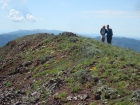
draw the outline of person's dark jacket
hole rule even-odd
[[[108,28],[110,29],[107,29],[107,36],[112,36],[113,34],[113,33],[112,29]]]

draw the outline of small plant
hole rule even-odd
[[[13,82],[11,81],[7,82],[6,85],[7,87],[11,87],[13,84]]]
[[[73,86],[71,86],[72,92],[72,93],[76,93],[77,92],[81,89],[81,86],[78,82],[77,84],[73,84]]]
[[[29,69],[31,71],[33,71],[35,68],[36,67],[32,65]]]
[[[33,85],[32,83],[32,88],[36,90],[38,89],[40,84],[44,83],[45,80],[37,80],[39,81],[34,81]]]
[[[29,91],[26,91],[27,96],[29,96],[31,93],[31,91],[27,90]]]
[[[61,99],[67,95],[67,93],[66,92],[60,92],[62,93],[57,93],[53,96],[57,99]]]
[[[128,93],[130,92],[124,89],[117,89],[117,93],[121,96],[119,97],[124,97],[126,94],[130,94]]]
[[[88,105],[97,105],[97,103],[96,102],[92,102]]]
[[[74,80],[80,82],[78,83],[85,84],[87,81],[87,70],[79,70],[73,74],[73,76]]]
[[[75,80],[71,77],[67,77],[69,78],[65,78],[65,82],[68,83],[73,83],[74,81]]]
[[[71,37],[70,36],[69,41],[74,43],[78,41],[78,38],[76,37]]]
[[[50,93],[50,91],[45,89],[44,86],[41,90],[41,98],[44,100],[46,100],[46,97],[47,99]]]
[[[124,100],[126,101],[120,102],[118,100],[118,102],[113,105],[136,105],[128,100]]]

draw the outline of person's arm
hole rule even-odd
[[[105,34],[107,34],[107,29],[105,29]]]

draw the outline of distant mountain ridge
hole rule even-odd
[[[4,46],[5,45],[10,41],[22,36],[33,34],[42,33],[47,33],[52,34],[52,33],[56,35],[59,35],[57,34],[61,33],[65,31],[57,30],[53,30],[39,29],[35,29],[33,30],[20,30],[7,33],[1,34],[0,35],[0,47]],[[139,47],[140,43],[140,41],[138,38],[137,40],[132,38],[120,37],[113,37],[112,45],[113,45],[125,48],[131,49],[135,51],[140,52],[140,45]],[[101,40],[99,35],[97,34],[80,34],[76,33],[77,35],[86,37],[91,38],[93,38],[99,41]]]
[[[140,43],[140,40],[137,40],[132,38],[120,37],[113,37],[112,41],[112,45],[118,46],[121,47],[131,49],[135,51],[140,52],[140,45],[139,47]],[[94,38],[99,41],[101,40],[100,36]]]
[[[46,33],[53,34],[51,33],[56,34],[58,34],[62,32],[63,31],[57,30],[53,30],[39,29],[35,29],[33,30],[20,30],[7,33],[0,34],[0,47],[4,46],[4,45],[10,41],[22,36],[33,34],[42,33]]]
[[[32,34],[41,33],[49,33],[58,34],[62,32],[63,31],[57,30],[53,30],[39,29],[36,29],[32,30],[19,30],[6,33],[0,34],[1,35],[19,35],[19,36]]]

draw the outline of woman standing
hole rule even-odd
[[[101,38],[101,42],[104,42],[105,40],[105,36],[106,32],[105,25],[103,25],[103,26],[100,30]]]

